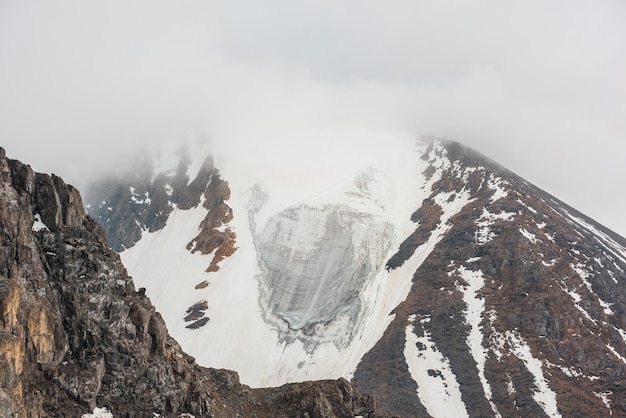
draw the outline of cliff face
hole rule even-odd
[[[189,413],[198,416],[373,416],[373,400],[355,392],[346,380],[289,385],[273,389],[253,390],[240,384],[236,373],[199,367],[169,335],[163,321],[141,289],[137,292],[117,254],[110,249],[103,231],[84,211],[79,192],[58,177],[33,172],[29,166],[6,158],[4,150],[0,148],[0,367],[0,416],[79,416],[97,407],[106,407],[116,416],[152,416],[156,413],[168,416]]]

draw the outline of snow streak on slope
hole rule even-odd
[[[483,346],[484,337],[481,324],[483,315],[485,310],[485,302],[483,298],[479,298],[478,292],[484,287],[484,278],[481,270],[473,271],[461,266],[449,274],[457,273],[465,283],[463,284],[457,284],[457,288],[463,293],[463,300],[467,306],[465,313],[466,323],[472,327],[467,338],[467,343],[471,353],[477,365],[479,378],[484,392],[493,412],[496,417],[502,417],[492,399],[492,392],[491,387],[485,376],[485,365],[487,358],[487,351]]]
[[[532,397],[546,414],[550,417],[562,417],[558,410],[556,396],[555,392],[553,391],[543,373],[543,364],[542,360],[536,358],[532,353],[528,344],[517,331],[508,330],[503,333],[497,332],[493,325],[496,316],[494,310],[490,314],[491,331],[490,340],[492,343],[492,350],[500,362],[504,355],[513,355],[522,361],[527,370],[531,373],[533,377],[534,389],[532,393]]]
[[[592,233],[594,238],[600,246],[601,246],[608,252],[614,256],[619,260],[626,263],[626,248],[618,243],[612,238],[605,233],[599,230],[587,222],[580,218],[572,215],[566,212],[569,217],[583,227]]]
[[[404,353],[411,376],[418,385],[418,396],[430,415],[434,417],[468,417],[456,377],[450,367],[449,360],[438,351],[435,344],[431,339],[429,333],[425,331],[423,336],[419,337],[414,333],[414,325],[409,325],[405,329],[406,339]],[[413,324],[416,316],[412,316],[408,320]],[[428,322],[431,318],[423,318],[421,322]]]
[[[536,389],[533,394],[533,398],[549,417],[561,417],[557,407],[556,395],[550,387],[546,378],[544,377],[542,369],[543,364],[542,361],[534,357],[527,343],[514,331],[507,331],[506,334],[512,351],[519,359],[523,361],[528,370],[533,374]]]
[[[414,137],[401,135],[358,135],[350,137],[325,134],[288,141],[236,142],[232,149],[214,149],[215,163],[232,189],[229,204],[235,217],[229,224],[237,236],[237,252],[222,261],[218,272],[205,273],[206,257],[186,251],[185,246],[198,233],[198,226],[206,211],[200,207],[188,211],[174,210],[163,230],[145,234],[137,244],[121,254],[125,264],[139,286],[143,286],[164,317],[172,334],[201,365],[238,370],[243,382],[252,386],[270,386],[292,381],[327,378],[350,377],[360,359],[377,341],[393,318],[390,313],[408,294],[413,273],[441,236],[434,233],[432,245],[424,246],[402,267],[389,272],[382,267],[414,227],[410,216],[427,195],[436,177],[428,179],[422,174],[427,165],[420,157],[424,149]],[[206,299],[209,323],[196,331],[185,328],[185,308]],[[354,278],[334,292],[338,277]],[[203,280],[210,284],[204,288],[194,288]]]

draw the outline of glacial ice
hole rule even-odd
[[[381,267],[388,251],[394,228],[391,224],[370,213],[356,212],[353,208],[343,205],[327,205],[316,207],[302,205],[284,210],[269,220],[258,240],[259,259],[263,273],[259,276],[262,302],[269,311],[288,323],[290,330],[302,330],[306,334],[312,334],[315,324],[330,322],[343,315],[350,318],[349,328],[353,328],[361,308],[359,295],[363,287]],[[346,340],[352,334],[351,329],[346,329]]]

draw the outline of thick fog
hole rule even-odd
[[[235,140],[259,141],[275,132],[298,142],[298,132],[313,130],[415,132],[454,139],[475,148],[621,234],[626,236],[626,165],[624,159],[626,144],[626,3],[620,0],[574,1],[343,1],[296,2],[292,1],[111,1],[103,2],[65,1],[5,1],[0,2],[0,143],[10,157],[28,162],[38,171],[55,172],[80,187],[95,173],[123,166],[131,154],[141,148],[207,135],[215,142]]]

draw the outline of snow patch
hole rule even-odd
[[[568,367],[561,365],[554,364],[546,360],[546,364],[550,367],[555,368],[557,368],[564,374],[568,377],[573,378],[583,377],[584,375],[581,371],[573,367]]]
[[[32,231],[38,232],[43,230],[45,231],[49,231],[48,227],[43,222],[39,213],[34,214],[34,219],[32,227]]]
[[[506,351],[505,347],[506,339],[504,335],[496,330],[494,326],[494,323],[497,318],[496,310],[492,309],[487,312],[490,327],[492,332],[489,335],[490,348],[496,357],[499,363],[500,362]]]
[[[476,231],[475,230],[475,234],[474,239],[476,244],[482,245],[494,239],[497,236],[491,230],[488,226],[482,226],[481,228]]]
[[[502,186],[507,183],[506,181],[492,173],[489,177],[487,185],[488,189],[494,190],[494,192],[490,199],[490,203],[493,203],[502,198],[508,195],[508,191]]]
[[[485,208],[483,208],[483,212],[476,222],[479,229],[475,231],[475,242],[480,245],[484,244],[490,241],[497,235],[491,231],[491,227],[496,221],[501,220],[507,221],[512,219],[516,214],[511,212],[502,212],[495,214],[490,212]]]
[[[609,411],[609,415],[612,417],[613,413],[611,406],[611,401],[610,397],[613,393],[611,391],[601,392],[595,392],[594,390],[593,394],[602,401],[605,406]]]
[[[612,345],[608,344],[605,346],[619,359],[625,364],[626,364],[626,358],[616,351],[616,350]]]
[[[584,317],[594,324],[597,324],[596,320],[593,319],[588,312],[579,305],[582,299],[580,295],[576,291],[568,289],[565,284],[559,284],[562,290],[568,294],[572,298],[574,302],[574,306],[578,311],[582,313]]]
[[[443,212],[441,219],[441,224],[445,224],[455,215],[460,212],[462,208],[472,201],[471,194],[469,190],[464,189],[458,193],[451,192],[445,193],[440,193],[435,196],[433,200],[442,208]]]
[[[626,332],[620,328],[614,326],[614,329],[617,330],[621,337],[624,342],[625,345],[626,343]]]
[[[511,376],[507,373],[506,372],[507,379],[506,383],[507,387],[507,392],[509,395],[513,395],[517,392],[514,386]]]
[[[574,221],[593,234],[593,235],[597,242],[613,255],[618,258],[624,263],[626,263],[626,248],[615,241],[615,240],[605,233],[599,230],[591,224],[580,218],[572,215],[565,211],[568,216]]]
[[[450,367],[449,360],[437,349],[435,343],[431,340],[429,332],[425,331],[423,337],[416,337],[412,323],[405,328],[405,341],[404,355],[412,378],[417,384],[417,395],[429,414],[434,417],[469,417],[463,402],[458,382]]]
[[[137,193],[135,188],[131,186],[130,188],[131,196],[131,201],[138,204],[145,204],[147,205],[151,203],[151,199],[149,197],[149,193],[148,191],[144,192],[144,196]]]
[[[592,275],[589,271],[585,270],[584,265],[580,263],[576,264],[570,264],[570,266],[579,276],[590,293],[596,297],[603,310],[606,315],[613,315],[614,313],[610,307],[613,304],[604,301],[594,292],[591,284],[588,279]]]
[[[510,345],[512,353],[521,360],[523,361],[528,371],[532,373],[536,389],[533,393],[533,398],[549,417],[561,417],[557,407],[556,395],[549,385],[549,383],[543,374],[541,360],[537,359],[533,356],[529,346],[516,331],[506,331],[506,337]]]
[[[579,294],[572,290],[570,290],[564,287],[561,288],[573,299],[575,303],[579,303],[581,300],[581,298]],[[591,319],[590,317],[589,319]]]
[[[91,414],[82,414],[81,418],[113,418],[113,414],[105,408],[100,408],[96,407]]]
[[[520,228],[519,230],[522,235],[532,243],[535,244],[537,241],[536,235],[531,233],[525,229],[524,228]]]

